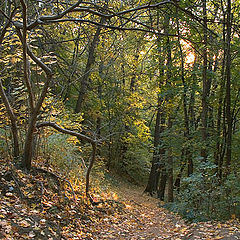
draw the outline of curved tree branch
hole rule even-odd
[[[57,124],[54,122],[40,122],[42,123],[37,123],[36,127],[39,128],[43,127],[47,127],[47,126],[51,127],[60,132],[74,136],[75,136],[79,138],[84,141],[86,141],[92,144],[96,144],[97,141],[87,136],[77,132],[71,130],[65,129],[61,127]]]
[[[30,81],[30,77],[29,62],[27,56],[27,9],[26,4],[24,0],[20,0],[22,7],[23,23],[22,36],[22,40],[23,58],[24,76],[25,83],[27,88],[27,92],[29,97],[30,112],[32,113],[34,108],[34,96],[31,83]]]
[[[46,22],[53,22],[57,20],[61,19],[69,13],[74,12],[87,12],[93,14],[93,15],[102,17],[108,19],[115,17],[119,17],[124,15],[130,13],[146,9],[153,9],[158,8],[164,5],[173,2],[170,0],[162,1],[162,2],[154,4],[148,4],[140,6],[119,12],[115,13],[111,11],[111,14],[106,14],[96,11],[93,10],[88,7],[84,7],[84,6],[78,8],[79,4],[83,2],[84,1],[80,0],[79,1],[60,13],[55,15],[49,15],[41,16],[38,18],[33,22],[27,26],[27,30],[31,30],[35,28],[39,25],[42,24],[46,24]],[[19,22],[15,21],[17,22],[14,22],[14,25],[19,28],[23,28],[23,23]]]
[[[96,158],[96,154],[97,144],[98,141],[91,138],[87,136],[77,132],[71,130],[65,129],[61,127],[57,124],[54,122],[40,122],[42,123],[37,123],[36,127],[38,128],[45,127],[51,127],[60,132],[74,136],[80,138],[80,139],[88,142],[91,143],[92,147],[92,154],[91,159],[89,165],[87,169],[86,178],[86,188],[85,193],[86,191],[86,195],[90,200],[92,204],[92,199],[90,193],[89,195],[90,178],[90,174]]]
[[[43,102],[47,94],[48,88],[52,79],[52,70],[43,62],[34,55],[31,50],[27,43],[26,44],[26,49],[28,54],[37,65],[42,68],[46,75],[46,80],[42,89],[41,93],[31,114],[31,117],[29,121],[28,129],[25,142],[24,151],[24,155],[22,161],[22,165],[28,169],[29,171],[31,167],[32,156],[32,152],[33,142],[34,132],[36,125],[37,117],[40,111]],[[15,26],[18,36],[23,45],[24,39],[21,32],[19,28]]]
[[[19,145],[18,135],[17,126],[17,119],[14,113],[10,103],[5,92],[2,82],[2,80],[0,80],[0,95],[6,109],[6,110],[11,122],[11,128],[13,136],[13,146],[14,144],[13,154],[15,158],[19,157],[20,152]],[[8,27],[10,27],[12,20],[15,14],[17,9],[15,8],[12,12],[9,17],[7,16],[6,15],[7,21],[0,34],[0,46],[1,46]]]

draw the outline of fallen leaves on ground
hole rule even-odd
[[[90,204],[84,193],[84,184],[76,180],[73,185],[74,193],[67,183],[47,174],[47,172],[36,172],[27,173],[11,167],[1,160],[0,170],[0,239],[46,239],[50,240],[61,239],[120,239],[138,240],[145,239],[153,240],[156,239],[184,239],[188,240],[193,239],[204,239],[208,240],[227,239],[240,239],[239,222],[234,219],[224,223],[216,222],[209,222],[193,224],[186,224],[183,219],[176,215],[171,213],[165,209],[158,207],[158,200],[143,194],[143,189],[135,186],[119,182],[118,187],[113,188],[109,191],[99,191],[92,189],[93,205]]]
[[[194,224],[186,224],[182,218],[162,208],[158,208],[158,200],[143,194],[143,190],[142,188],[125,184],[126,185],[121,184],[120,188],[115,189],[126,206],[124,214],[118,215],[118,218],[111,216],[101,224],[98,227],[98,237],[95,239],[129,239],[133,240],[138,239],[147,239],[151,240],[158,239],[173,239],[177,240],[184,239],[186,240],[195,239],[215,240],[220,239],[240,239],[240,233],[239,229],[240,225],[237,220],[231,220],[225,223],[215,222],[209,222]]]

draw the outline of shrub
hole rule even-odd
[[[172,211],[177,212],[185,218],[190,221],[196,221],[219,220],[228,219],[232,217],[240,217],[240,185],[239,187],[240,177],[235,174],[230,174],[220,186],[217,176],[213,173],[215,169],[215,165],[210,162],[200,164],[198,171],[194,174],[189,177],[183,179],[182,184],[182,189],[176,197],[176,202],[164,205]]]

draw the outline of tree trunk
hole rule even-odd
[[[35,63],[45,72],[46,76],[46,80],[44,85],[40,96],[36,103],[36,105],[31,114],[30,120],[29,120],[26,138],[25,137],[24,154],[22,159],[22,163],[23,167],[29,170],[31,169],[32,157],[33,151],[33,147],[34,133],[36,125],[37,118],[39,114],[43,102],[47,94],[48,88],[52,79],[52,73],[51,69],[38,58],[34,55],[29,47],[26,42],[27,53]],[[20,29],[16,28],[20,41],[23,43],[24,40],[21,32]]]
[[[221,149],[222,144],[221,143],[221,139],[223,139],[223,137],[221,137],[221,133],[223,130],[223,122],[222,118],[223,108],[223,94],[225,86],[225,80],[224,82],[225,74],[226,54],[225,48],[222,62],[221,79],[222,77],[220,84],[220,90],[218,102],[217,118],[216,135],[216,150],[214,154],[215,162],[215,163],[217,167],[216,171],[217,175],[221,180],[222,176],[222,163],[223,161],[221,151],[222,153],[222,147]],[[225,47],[226,42],[226,38],[225,37],[226,33],[225,24],[225,16],[224,14],[223,33],[223,42]]]
[[[94,64],[95,60],[95,51],[99,41],[99,37],[101,32],[102,27],[100,26],[98,26],[92,41],[90,45],[89,50],[88,58],[84,73],[80,81],[80,88],[78,98],[75,109],[76,114],[77,113],[81,112],[82,109],[85,96],[86,95],[89,82],[89,78],[91,71],[92,65]],[[100,21],[100,24],[103,24],[105,20],[103,17]]]
[[[157,191],[157,173],[159,169],[160,165],[159,167],[160,160],[159,151],[160,135],[160,131],[161,113],[161,104],[160,95],[158,98],[158,106],[156,120],[155,124],[154,139],[154,151],[153,155],[152,164],[147,186],[145,190],[145,192],[150,193],[148,194],[153,195],[154,192]]]
[[[177,191],[179,194],[180,189],[182,174],[183,176],[183,171],[186,165],[184,160],[185,156],[184,157],[185,153],[185,149],[183,147],[181,155],[181,161],[180,170],[175,180],[174,187]]]
[[[151,169],[147,185],[145,191],[151,195],[155,192],[157,192],[159,179],[162,169],[164,165],[163,160],[161,159],[165,152],[165,149],[160,149],[160,136],[161,134],[164,130],[163,124],[165,123],[165,117],[163,111],[163,101],[164,99],[160,96],[158,94],[158,103],[154,134],[154,150]],[[160,74],[159,89],[161,88],[163,84],[164,84],[162,80],[161,80],[164,74],[162,66],[163,64],[163,60],[161,54],[161,43],[160,36],[158,36],[157,42],[158,46],[159,62],[159,70]]]
[[[0,82],[0,95],[4,104],[5,107],[8,115],[11,122],[11,128],[13,139],[13,154],[14,158],[18,158],[20,153],[19,145],[18,130],[16,117],[9,102],[4,90],[1,79]]]
[[[168,153],[168,202],[173,202],[174,198],[173,189],[173,161],[172,150],[172,146],[169,146]],[[168,123],[168,129],[171,129],[172,127],[172,121],[171,116],[169,116]]]
[[[203,63],[202,80],[203,84],[202,97],[202,111],[201,115],[202,123],[202,130],[201,128],[202,134],[202,140],[201,157],[203,158],[203,162],[207,160],[207,126],[208,118],[207,120],[208,110],[208,88],[207,69],[207,14],[206,10],[207,10],[206,4],[206,0],[203,0],[203,27],[204,25],[203,34],[203,45],[204,43],[203,50]]]
[[[158,198],[159,196],[160,200],[164,200],[164,199],[166,184],[168,177],[170,178],[170,187],[172,190],[169,191],[173,191],[173,181],[171,174],[172,174],[172,170],[170,166],[169,165],[168,167],[169,162],[165,162],[165,158],[163,162],[163,160],[161,160],[161,174],[159,187],[158,192]],[[172,70],[172,56],[171,48],[170,39],[167,35],[166,44],[167,50],[166,59],[167,57],[166,67],[166,84],[167,86],[171,86]],[[169,23],[170,19],[169,15],[166,15],[164,21],[164,33],[167,34],[168,34],[169,30]],[[165,100],[167,103],[172,96],[169,94],[165,97]],[[172,160],[171,156],[168,160],[171,162]],[[171,146],[169,146],[168,153],[170,150]],[[168,168],[170,167],[170,171]],[[167,175],[170,174],[170,176]],[[164,151],[165,153],[165,148]],[[169,197],[171,194],[170,192],[170,194]]]
[[[158,198],[162,201],[164,201],[165,192],[167,180],[167,173],[165,167],[162,171],[159,185],[158,194]]]
[[[13,139],[13,154],[14,158],[18,158],[20,153],[19,142],[18,134],[17,119],[14,113],[6,94],[1,80],[0,81],[0,95],[7,112],[8,115],[11,122],[11,128]],[[16,9],[15,9],[11,12],[13,13],[9,13],[9,18],[0,33],[0,47],[1,47],[4,37],[7,31],[7,28],[10,27],[11,23],[11,21],[16,12]],[[10,5],[9,7],[9,12],[10,10]]]
[[[31,169],[33,153],[33,148],[34,132],[36,127],[36,123],[38,115],[39,115],[40,109],[45,98],[47,94],[48,88],[52,78],[52,75],[48,73],[47,78],[40,97],[33,112],[32,112],[30,120],[28,126],[27,134],[26,136],[24,148],[24,153],[22,161],[22,166],[28,170],[30,170]]]
[[[230,174],[231,157],[231,153],[232,153],[231,149],[232,141],[232,124],[231,103],[231,0],[227,0],[227,24],[226,47],[226,111],[227,129],[226,150],[226,174]]]
[[[181,61],[181,78],[183,86],[183,101],[184,119],[184,123],[185,127],[184,136],[186,138],[186,142],[190,140],[190,131],[189,116],[187,108],[187,85],[185,79],[185,74],[184,70],[185,68],[184,64],[184,60],[182,48],[180,41],[180,33],[179,22],[177,18],[177,22],[178,40],[179,49]],[[190,153],[189,147],[183,147],[187,149],[182,151],[185,153],[186,161],[187,159],[188,172],[188,176],[190,176],[193,172],[193,164],[191,152]],[[177,15],[178,13],[178,8],[177,10]]]

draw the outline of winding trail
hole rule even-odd
[[[164,209],[158,207],[158,200],[143,194],[143,189],[139,187],[135,187],[125,184],[120,184],[122,185],[115,189],[119,196],[119,200],[124,201],[127,207],[123,214],[115,213],[101,219],[94,235],[92,239],[97,239],[140,240],[142,239],[147,240],[163,239],[178,240],[182,239],[187,240],[199,239],[204,240],[213,240],[224,239],[233,240],[240,239],[240,227],[239,222],[232,220],[225,223],[215,222],[210,222],[194,224],[186,224],[182,218]]]
[[[120,179],[112,178],[117,181],[117,186],[109,185],[102,185],[105,189],[109,187],[107,191],[102,190],[99,196],[99,187],[93,199],[96,200],[95,205],[88,203],[86,197],[80,191],[76,202],[62,197],[62,195],[56,193],[55,186],[51,178],[41,172],[34,175],[25,173],[17,169],[12,173],[13,170],[9,170],[8,165],[4,164],[0,162],[0,239],[7,240],[21,240],[25,239],[54,240],[155,240],[159,239],[180,240],[192,240],[196,239],[205,240],[216,240],[220,239],[233,240],[240,239],[240,222],[236,220],[231,220],[225,223],[217,222],[209,222],[194,224],[188,224],[180,217],[170,212],[163,208],[158,208],[158,200],[143,194],[143,188],[124,183]],[[12,176],[18,176],[18,181],[23,185],[17,185]],[[24,194],[25,198],[23,199],[18,192]],[[42,188],[39,188],[40,181]]]

